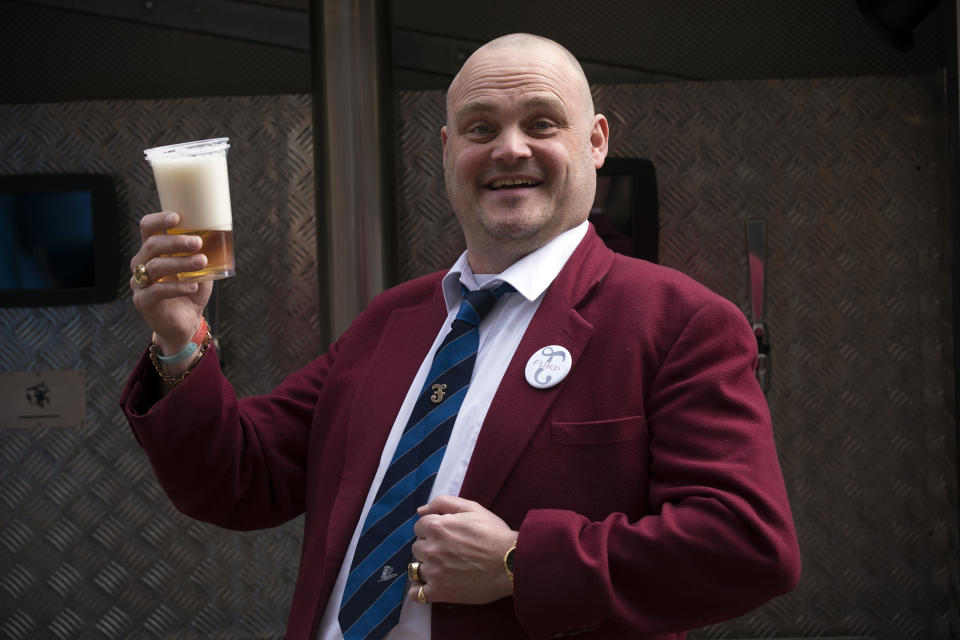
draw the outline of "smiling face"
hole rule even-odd
[[[493,41],[472,54],[452,83],[447,96],[447,125],[441,130],[447,195],[464,231],[471,268],[478,273],[496,273],[587,218],[594,199],[596,172],[606,156],[608,132],[606,118],[595,114],[585,76],[569,54],[553,42],[533,36],[515,35]]]

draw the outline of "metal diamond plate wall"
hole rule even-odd
[[[132,437],[116,402],[127,375],[151,334],[130,303],[128,266],[117,270],[118,301],[105,305],[0,310],[0,371],[76,369],[86,373],[87,420],[76,428],[0,430],[0,638],[265,638],[282,636],[298,562],[302,526],[299,521],[269,532],[236,534],[190,520],[175,511],[157,485],[146,458]],[[0,105],[0,173],[102,172],[114,176],[123,222],[121,237],[127,260],[139,245],[139,217],[159,207],[151,171],[141,150],[159,144],[229,135],[229,164],[237,253],[237,277],[218,284],[221,300],[220,321],[214,332],[221,338],[228,373],[240,395],[265,392],[322,348],[317,339],[318,312],[310,100],[308,96],[267,97],[17,105]]]
[[[689,273],[746,308],[745,219],[763,216],[769,223],[769,316],[775,366],[770,404],[806,562],[799,590],[742,619],[696,632],[697,637],[806,637],[949,638],[958,636],[957,531],[949,292],[945,247],[942,78],[908,77],[602,87],[595,91],[596,102],[612,123],[612,155],[650,157],[656,166],[661,197],[661,262]],[[115,404],[122,385],[149,332],[129,303],[125,270],[116,277],[120,300],[99,306],[0,310],[0,370],[80,369],[87,376],[87,421],[74,429],[0,430],[0,638],[268,638],[282,635],[299,554],[300,524],[258,534],[234,534],[191,521],[171,508]],[[115,176],[125,219],[122,248],[129,257],[138,243],[137,219],[158,205],[142,148],[166,142],[224,135],[231,136],[230,166],[238,251],[238,277],[221,284],[221,335],[229,375],[241,395],[263,392],[324,347],[317,343],[317,289],[309,99],[301,95],[271,97],[0,106],[0,172],[101,171]],[[443,192],[438,128],[444,117],[442,93],[400,94],[397,107],[400,276],[406,278],[449,265],[463,247]]]
[[[804,555],[804,575],[799,589],[746,617],[692,634],[704,638],[808,637],[949,638],[958,637],[957,505],[951,359],[949,274],[946,250],[943,77],[893,77],[611,86],[595,88],[596,107],[611,120],[611,156],[651,158],[656,167],[659,186],[661,262],[685,272],[748,309],[744,222],[753,216],[768,220],[768,315],[774,367],[770,401],[781,459]],[[399,95],[398,218],[400,273],[405,279],[449,265],[464,247],[443,192],[438,128],[445,118],[442,91]]]

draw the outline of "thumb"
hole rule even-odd
[[[430,515],[441,515],[473,511],[477,511],[480,507],[477,503],[459,497],[446,495],[441,495],[436,497],[427,504],[418,508],[417,512],[419,516]]]

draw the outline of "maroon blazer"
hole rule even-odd
[[[502,380],[481,431],[460,495],[486,506],[519,532],[514,596],[483,606],[433,604],[433,639],[552,638],[583,634],[593,638],[682,638],[684,630],[737,616],[794,587],[799,577],[799,550],[775,449],[767,405],[753,373],[757,345],[747,321],[735,306],[675,271],[615,254],[605,247],[591,228],[546,294]],[[359,516],[386,439],[409,385],[447,315],[437,273],[403,284],[378,296],[328,352],[289,377],[269,395],[238,400],[213,356],[204,358],[189,377],[160,401],[150,362],[142,357],[127,384],[120,402],[165,491],[181,512],[230,529],[273,527],[306,512],[302,557],[289,619],[288,638],[312,639]],[[574,368],[560,385],[542,391],[525,382],[524,365],[536,349],[555,344],[569,348]]]

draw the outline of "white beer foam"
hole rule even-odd
[[[149,159],[153,168],[162,210],[178,212],[181,218],[178,229],[197,230],[203,229],[216,230],[232,230],[232,218],[226,157],[224,153],[200,155],[191,157],[157,157]]]

